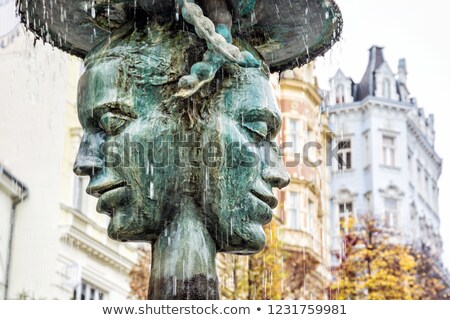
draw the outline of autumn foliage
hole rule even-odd
[[[414,253],[417,263],[417,280],[421,290],[419,299],[424,300],[444,300],[450,299],[450,289],[444,280],[447,276],[445,269],[441,265],[440,258],[432,254],[430,248],[424,245]]]
[[[445,286],[441,278],[431,276],[428,271],[434,265],[434,261],[414,252],[411,248],[400,243],[395,234],[384,229],[378,221],[371,217],[363,217],[358,224],[351,220],[347,221],[347,226],[341,227],[343,244],[340,256],[341,264],[334,272],[336,281],[331,286],[332,298],[340,300],[347,299],[392,300],[433,299],[440,295],[444,297]]]
[[[283,255],[281,243],[279,236],[279,225],[275,220],[272,223],[264,228],[266,235],[266,246],[261,252],[253,256],[240,256],[224,254],[219,258],[219,279],[221,283],[221,295],[222,299],[274,300],[278,299],[282,299],[283,287],[283,282],[285,275],[283,268]]]
[[[149,248],[144,248],[142,247],[138,249],[139,253],[139,257],[136,265],[133,266],[129,274],[130,278],[130,298],[136,300],[146,300],[147,298],[148,284],[149,286],[150,271],[151,253]]]
[[[440,267],[439,257],[434,256],[429,248],[425,247],[413,249],[402,244],[392,231],[387,231],[375,218],[363,217],[357,222],[351,218],[341,227],[342,249],[339,255],[340,265],[333,270],[335,280],[329,288],[330,298],[335,299],[403,300],[418,299],[450,299],[446,269]],[[217,259],[221,298],[236,300],[242,299],[263,300],[281,299],[295,287],[299,286],[294,278],[288,276],[285,270],[297,270],[290,265],[289,254],[282,250],[282,243],[279,233],[281,225],[274,220],[265,230],[267,240],[265,248],[258,254],[253,256],[240,256],[232,254],[219,254]],[[150,274],[150,249],[140,248],[138,262],[130,272],[130,298],[142,300],[146,299]]]

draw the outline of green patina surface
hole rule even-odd
[[[86,70],[79,83],[78,106],[79,118],[85,132],[75,164],[75,174],[90,176],[87,192],[99,198],[97,210],[112,217],[107,231],[111,238],[121,241],[147,241],[153,244],[153,261],[149,299],[218,299],[218,294],[215,261],[216,252],[252,254],[262,249],[266,240],[262,227],[271,220],[272,210],[277,202],[271,190],[287,185],[289,178],[274,140],[281,126],[281,115],[269,83],[267,67],[248,68],[230,63],[221,66],[221,78],[203,87],[189,99],[171,99],[178,91],[177,79],[181,78],[207,49],[201,39],[189,31],[181,31],[172,25],[160,25],[154,22],[114,34],[109,41],[97,47],[85,58]]]
[[[97,212],[109,215],[108,236],[119,241],[143,241],[152,243],[152,267],[148,299],[219,299],[215,259],[216,253],[251,254],[259,252],[265,245],[264,225],[270,222],[273,208],[278,205],[272,189],[285,187],[290,181],[275,140],[281,126],[281,115],[269,81],[269,68],[263,52],[254,49],[276,39],[278,43],[265,53],[271,56],[278,55],[282,65],[291,64],[305,52],[304,48],[289,50],[289,56],[280,55],[280,45],[303,35],[292,18],[286,23],[273,23],[269,14],[274,4],[268,0],[208,0],[171,2],[163,0],[111,1],[108,9],[103,1],[93,2],[90,14],[80,10],[80,1],[60,1],[70,14],[67,19],[49,19],[53,9],[46,13],[42,8],[43,0],[37,0],[32,3],[21,1],[20,12],[32,30],[60,48],[84,58],[86,69],[79,82],[78,97],[78,114],[84,133],[74,167],[75,174],[90,177],[87,192],[98,199]],[[319,26],[312,43],[320,46],[314,56],[332,43],[321,36],[334,29],[332,20]],[[302,15],[305,11],[306,0],[280,1],[280,12],[294,11]],[[262,23],[254,24],[249,31],[236,31],[237,19],[250,13]],[[315,19],[331,9],[328,0],[311,0]],[[40,28],[35,21],[46,23],[47,28]],[[297,29],[288,28],[293,22]]]
[[[237,6],[236,7],[238,8],[240,15],[245,15],[249,14],[254,10],[256,2],[256,0],[241,0],[239,1],[232,1],[235,3],[237,2]]]

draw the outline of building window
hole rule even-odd
[[[344,85],[343,84],[339,84],[336,88],[336,104],[340,104],[345,103]]]
[[[74,208],[80,212],[84,212],[85,202],[86,198],[87,178],[85,177],[74,176],[73,197],[72,202],[73,208]]]
[[[353,212],[353,204],[350,202],[346,203],[339,204],[339,212],[340,216],[347,215]]]
[[[287,195],[287,222],[288,228],[298,230],[299,228],[299,224],[297,211],[299,207],[299,194],[296,192],[288,192]]]
[[[353,203],[351,202],[345,202],[347,203],[343,203],[339,204],[339,212],[340,230],[344,232],[344,233],[348,233],[350,221],[350,217],[353,217]]]
[[[395,143],[395,137],[389,136],[383,136],[383,164],[386,166],[395,167],[395,148],[396,150]]]
[[[72,175],[73,177],[72,203],[72,207],[80,212],[83,212],[85,208],[85,204],[87,196],[86,194],[86,190],[88,183],[89,177],[83,177]],[[82,129],[79,127],[75,127],[70,129],[71,141],[72,155],[72,159],[76,159],[78,151],[82,138]]]
[[[346,170],[351,169],[352,165],[351,160],[351,140],[344,140],[339,142],[338,143],[338,148],[337,152],[338,160],[338,170]]]
[[[385,198],[385,227],[391,229],[396,228],[398,224],[398,200],[394,198]]]
[[[82,282],[82,283],[77,286],[74,291],[74,294],[73,299],[76,300],[103,300],[105,295],[103,291],[83,281]]]
[[[289,119],[289,125],[287,137],[287,142],[292,144],[291,146],[294,154],[300,152],[300,141],[298,138],[299,125],[298,124],[299,121],[296,119]]]
[[[391,97],[391,83],[389,79],[385,78],[383,80],[383,90],[382,94],[384,98],[390,99]]]

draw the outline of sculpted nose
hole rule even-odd
[[[81,176],[92,176],[102,168],[103,164],[99,152],[94,151],[100,149],[100,145],[97,146],[88,135],[83,137],[76,159],[74,164],[73,171],[76,175]]]
[[[76,175],[81,176],[92,176],[101,169],[101,164],[99,160],[93,157],[86,156],[79,153],[76,159],[74,164],[73,171]]]
[[[286,168],[278,147],[274,148],[272,144],[269,144],[268,147],[265,147],[262,156],[262,170],[261,175],[264,181],[272,187],[276,187],[281,189],[287,186],[290,182],[290,177],[288,172]]]
[[[282,162],[281,163],[277,163],[277,166],[273,167],[265,166],[262,172],[262,176],[263,180],[273,187],[277,187],[277,188],[281,189],[287,186],[290,182],[290,178],[288,173]]]

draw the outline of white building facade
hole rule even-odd
[[[129,273],[137,258],[136,246],[113,241],[107,237],[106,228],[109,218],[95,211],[95,200],[84,192],[86,180],[75,176],[72,170],[74,160],[81,136],[81,128],[77,119],[76,102],[77,82],[82,70],[82,62],[39,42],[34,46],[34,38],[26,35],[14,15],[14,0],[0,1],[0,26],[2,31],[0,53],[0,280],[0,299],[34,298],[39,299],[126,299],[129,295]]]
[[[330,81],[331,89],[326,100],[327,109],[330,116],[330,125],[335,135],[333,146],[332,173],[332,197],[331,202],[333,233],[337,240],[341,221],[351,216],[357,218],[363,215],[372,215],[378,218],[391,233],[393,238],[417,248],[428,247],[433,255],[440,257],[442,253],[442,241],[440,235],[440,223],[438,201],[439,193],[438,182],[442,169],[442,161],[434,147],[435,136],[433,115],[426,116],[424,111],[410,95],[407,86],[407,72],[405,59],[401,59],[395,74],[383,57],[383,48],[373,46],[370,50],[368,67],[360,83],[356,83],[339,70]],[[339,246],[336,240],[335,246]]]

